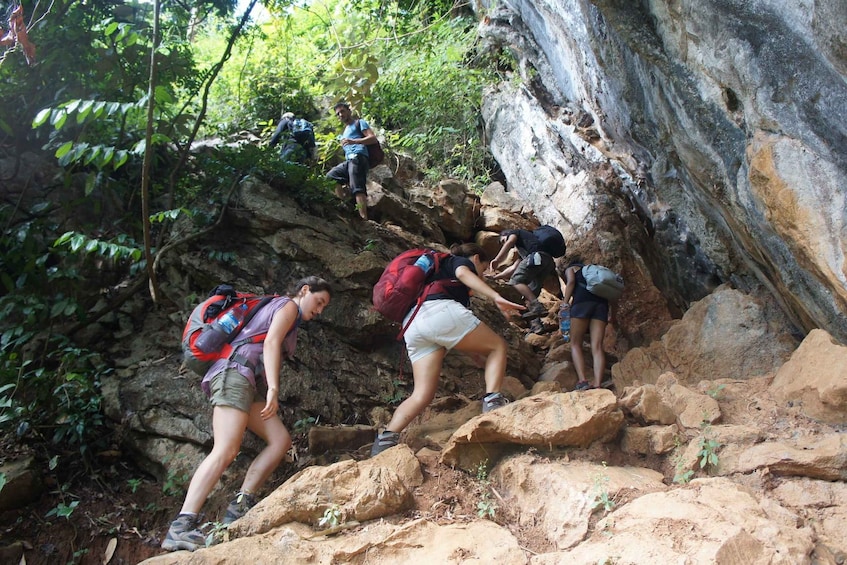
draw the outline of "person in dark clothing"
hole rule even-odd
[[[292,112],[286,112],[280,121],[269,142],[271,149],[281,142],[280,156],[283,160],[291,162],[305,163],[312,154],[313,150],[316,146],[314,137],[312,124],[303,118],[296,118]]]
[[[571,358],[578,376],[577,390],[600,387],[605,370],[604,336],[607,324],[612,323],[612,309],[609,301],[588,291],[582,271],[583,264],[579,261],[572,261],[565,269],[563,275],[566,282],[563,301],[570,306],[570,336]],[[589,384],[585,374],[585,360],[582,348],[583,340],[586,332],[590,333],[591,350],[593,361],[593,382]]]
[[[508,301],[484,282],[477,274],[484,272],[488,259],[483,249],[478,244],[466,243],[451,247],[452,256],[442,261],[432,280],[451,280],[432,294],[426,296],[419,310],[411,309],[403,323],[403,327],[409,324],[404,337],[413,372],[414,388],[410,397],[400,404],[383,432],[378,434],[371,451],[372,456],[398,444],[400,432],[429,405],[436,393],[444,358],[450,349],[485,357],[485,369],[484,373],[486,393],[482,400],[482,411],[486,412],[505,405],[507,401],[499,391],[506,372],[507,342],[476,317],[469,308],[471,292],[491,299],[504,315],[509,315],[512,311],[525,309],[521,305]]]
[[[538,240],[532,231],[518,229],[501,231],[500,238],[501,248],[497,255],[490,263],[490,271],[494,272],[506,258],[511,248],[517,248],[518,256],[512,264],[503,271],[492,276],[496,280],[508,280],[508,284],[514,287],[526,300],[527,310],[522,316],[527,319],[531,319],[531,329],[534,334],[543,332],[543,326],[537,318],[545,316],[547,312],[546,308],[537,300],[546,278],[554,276],[556,271],[554,258],[550,254],[540,250],[538,246]]]

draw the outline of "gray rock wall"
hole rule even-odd
[[[520,77],[485,95],[484,110],[491,148],[506,174],[509,188],[531,203],[541,220],[557,224],[574,241],[596,235],[603,214],[625,202],[646,228],[628,247],[629,258],[645,272],[678,311],[724,282],[774,296],[803,330],[822,326],[843,341],[847,338],[847,270],[843,253],[847,245],[847,210],[844,178],[847,168],[847,6],[842,0],[794,3],[776,1],[700,0],[626,2],[611,0],[508,0],[486,8],[480,32],[487,41],[510,48],[519,58]],[[598,163],[608,163],[620,179],[616,191],[598,190],[596,170]]]

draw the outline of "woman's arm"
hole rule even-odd
[[[279,386],[279,379],[281,366],[282,344],[286,336],[296,322],[299,310],[293,301],[288,302],[274,314],[266,337],[263,346],[263,354],[264,370],[268,388],[265,407],[261,410],[261,417],[266,420],[275,414],[278,406],[277,402]]]
[[[504,298],[486,283],[468,267],[463,265],[456,268],[456,278],[466,286],[477,294],[484,296],[492,300],[495,304],[504,314],[508,314],[512,310],[526,310],[525,306],[509,301]]]
[[[567,267],[564,273],[566,278],[566,284],[563,298],[563,302],[570,304],[576,285],[575,267]]]

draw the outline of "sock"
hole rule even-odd
[[[488,393],[484,396],[484,400],[489,400],[497,396],[501,395],[501,393],[499,392],[490,392],[492,393]]]

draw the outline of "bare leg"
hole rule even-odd
[[[436,393],[441,372],[442,363],[447,351],[442,348],[418,360],[412,364],[414,384],[413,391],[409,398],[402,402],[395,411],[385,430],[399,433],[430,404]]]
[[[537,298],[528,285],[523,283],[518,283],[512,286],[524,297],[528,305],[537,300]]]
[[[185,500],[180,513],[199,513],[210,492],[220,479],[223,473],[238,454],[248,422],[248,414],[233,407],[225,406],[214,406],[213,411],[213,429],[214,443],[212,451],[203,461],[195,472],[188,489]]]
[[[368,218],[367,199],[367,194],[363,193],[357,193],[355,196],[356,201],[358,210],[361,218],[365,220],[369,219]]]
[[[274,470],[278,467],[292,443],[289,433],[279,418],[275,416],[265,420],[261,418],[260,413],[264,406],[264,402],[256,402],[252,404],[247,427],[260,438],[266,442],[266,446],[253,461],[247,471],[242,486],[241,492],[255,493],[265,482]]]
[[[587,380],[585,376],[585,361],[582,346],[585,334],[589,327],[590,319],[578,318],[571,318],[570,340],[571,356],[573,364],[578,376],[579,381],[583,381]]]
[[[603,349],[605,330],[607,323],[601,320],[593,319],[590,322],[590,334],[593,363],[594,381],[594,387],[600,387],[605,370],[605,355]]]
[[[499,392],[506,371],[507,357],[507,345],[504,339],[497,334],[485,324],[481,323],[455,346],[456,350],[466,353],[475,354],[482,354],[486,356],[485,365],[485,375],[486,393]]]

